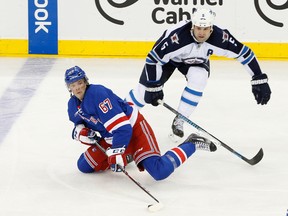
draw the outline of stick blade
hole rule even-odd
[[[255,165],[261,161],[264,155],[263,149],[261,148],[255,156],[251,159],[246,161],[248,163],[251,165]]]
[[[161,202],[157,202],[159,203],[153,203],[155,204],[148,205],[148,211],[151,212],[156,212],[162,209],[164,206]]]

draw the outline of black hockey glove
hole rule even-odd
[[[157,87],[148,87],[145,92],[144,99],[146,103],[151,104],[154,106],[158,106],[159,105],[158,102],[159,99],[162,100],[164,96],[163,89],[162,91],[163,87],[164,86],[161,86]]]
[[[255,99],[257,102],[257,104],[261,104],[262,105],[267,104],[270,99],[271,91],[268,82],[268,78],[266,74],[259,74],[261,75],[256,75],[252,77],[251,83],[252,87],[252,92],[254,95]]]

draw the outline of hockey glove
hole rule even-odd
[[[97,136],[96,132],[90,129],[85,127],[83,124],[79,124],[73,129],[72,138],[76,140],[81,142],[83,144],[88,145],[92,145],[99,141],[100,137]]]
[[[254,95],[255,99],[257,102],[257,104],[261,104],[262,105],[267,104],[270,99],[271,91],[268,82],[268,78],[266,74],[261,74],[259,75],[253,76],[251,82],[252,88],[252,92]]]
[[[110,165],[110,169],[114,172],[121,172],[125,167],[128,163],[127,159],[124,155],[125,149],[124,147],[120,148],[108,148],[106,151],[106,153],[108,157],[108,164]]]
[[[144,99],[146,103],[151,104],[154,106],[158,106],[159,105],[158,102],[159,99],[162,100],[164,96],[163,89],[162,91],[163,87],[164,86],[161,86],[157,87],[148,87],[145,92]]]

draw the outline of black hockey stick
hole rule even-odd
[[[129,174],[124,168],[118,165],[123,173],[131,180],[141,189],[153,199],[153,200],[157,202],[156,204],[152,204],[148,205],[148,209],[151,211],[157,211],[161,209],[162,207],[163,209],[163,204],[157,199],[148,191],[138,182],[132,177]],[[97,146],[103,153],[107,155],[105,149],[96,141],[95,143]]]
[[[196,128],[197,129],[207,134],[218,141],[221,145],[221,146],[225,148],[231,152],[238,157],[251,165],[254,165],[261,161],[263,157],[264,153],[262,147],[255,156],[251,159],[249,159],[245,157],[236,151],[220,140],[204,129],[186,117],[164,102],[160,100],[158,100],[158,103],[162,105],[177,115],[189,124]]]

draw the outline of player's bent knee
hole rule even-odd
[[[77,165],[79,170],[84,173],[90,173],[94,172],[94,168],[91,167],[86,160],[84,156],[84,154],[83,152],[78,160]]]
[[[168,158],[161,156],[163,157],[153,157],[147,158],[142,162],[141,162],[143,166],[150,175],[157,181],[159,181],[165,179],[173,173],[174,169],[173,164],[170,163],[172,162],[166,159]]]
[[[160,181],[166,179],[171,173],[168,174],[163,172],[158,172],[160,173],[150,173],[150,174],[156,181]]]

